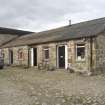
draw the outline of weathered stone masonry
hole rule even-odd
[[[96,47],[95,45],[96,49],[96,69],[100,72],[101,71],[105,71],[105,33],[102,33],[101,35],[96,38]]]
[[[65,45],[66,43],[68,50],[68,64],[72,65],[73,66],[78,69],[83,70],[89,70],[95,68],[95,58],[96,58],[94,45],[94,41],[93,39],[92,48],[92,67],[90,67],[91,63],[90,65],[91,61],[90,63],[91,55],[90,47],[91,45],[90,38],[86,38],[85,40],[83,39],[72,40],[70,41],[60,42],[45,44],[43,44],[35,46],[33,46],[37,48],[38,57],[37,55],[38,64],[39,63],[45,62],[43,60],[43,48],[44,46],[48,46],[49,48],[49,53],[50,55],[49,60],[49,64],[55,66],[53,67],[57,67],[57,46],[61,45]],[[85,60],[83,61],[76,61],[76,44],[78,43],[85,43]]]
[[[68,57],[68,65],[70,65],[74,67],[78,70],[78,69],[81,70],[88,70],[92,69],[90,67],[91,51],[90,45],[91,46],[90,38],[81,38],[83,39],[78,39],[67,41],[61,42],[57,42],[53,43],[43,44],[28,46],[23,46],[8,48],[3,49],[4,51],[4,58],[5,64],[9,64],[9,49],[13,50],[13,65],[22,65],[31,66],[31,48],[37,48],[37,64],[44,62],[43,55],[44,57],[43,52],[43,47],[47,46],[49,49],[49,61],[48,59],[49,64],[57,68],[58,68],[57,61],[57,47],[60,45],[67,45]],[[76,61],[76,44],[79,43],[84,43],[85,45],[85,60],[83,61]],[[93,38],[92,53],[92,68],[95,68],[96,55],[95,50],[94,40]],[[23,49],[24,55],[24,59],[19,60],[18,57],[18,51],[19,49]]]
[[[9,54],[9,50],[12,50],[13,52],[13,64],[11,65],[17,65],[15,66],[22,65],[28,65],[29,61],[28,60],[28,46],[19,46],[21,47],[17,47],[7,48],[3,49],[4,55],[4,63],[7,65],[11,64],[10,63],[9,59],[10,60],[9,56],[10,58]],[[22,49],[24,53],[23,54],[24,58],[23,56],[23,59],[19,60],[21,59],[18,59],[18,50],[21,49]]]

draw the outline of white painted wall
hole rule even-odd
[[[68,48],[66,44],[65,46],[65,69],[67,69],[68,65]]]
[[[58,46],[56,46],[56,54],[57,52],[56,56],[57,54],[56,59],[57,63],[56,61],[57,65],[56,63],[57,68],[59,68],[59,59],[58,50]]]
[[[34,55],[33,48],[31,48],[31,66],[34,66],[33,62],[34,64],[33,57],[33,53]]]

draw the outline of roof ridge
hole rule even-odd
[[[19,37],[16,41],[13,41],[9,43],[8,44],[3,46],[4,47],[14,46],[27,45],[33,44],[46,43],[56,41],[54,42],[61,41],[62,41],[74,39],[84,37],[93,37],[100,33],[101,32],[103,32],[105,28],[104,23],[105,25],[104,21],[105,23],[105,18],[98,18],[100,19],[96,19],[87,21],[74,24],[73,24],[70,26],[65,26],[58,28],[45,31],[39,32],[38,33],[30,34],[31,35],[32,35],[31,38],[27,37],[28,38],[22,38],[21,36],[21,40]],[[71,27],[73,28],[70,28]],[[28,35],[29,36],[29,33]],[[51,36],[53,37],[50,37]]]
[[[105,17],[102,18],[94,19],[93,19],[81,22],[76,23],[69,25],[67,25],[59,27],[53,29],[43,30],[45,31],[36,32],[36,34],[41,33],[52,31],[63,28],[70,27],[76,25],[82,24],[85,23],[85,25],[88,21],[89,23],[95,21],[96,21],[100,20],[99,21],[103,19],[105,20]],[[96,24],[98,23],[93,23]]]

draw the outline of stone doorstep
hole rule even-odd
[[[37,69],[39,68],[36,66],[31,67],[33,66],[30,67],[28,68]]]
[[[78,69],[72,66],[70,68],[74,70],[75,73],[83,74],[84,75],[91,76],[92,74],[93,73],[86,69]]]
[[[92,74],[93,73],[88,70],[76,70],[75,72],[85,76],[91,76]]]

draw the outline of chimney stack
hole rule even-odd
[[[71,20],[69,20],[69,26],[71,26]]]

